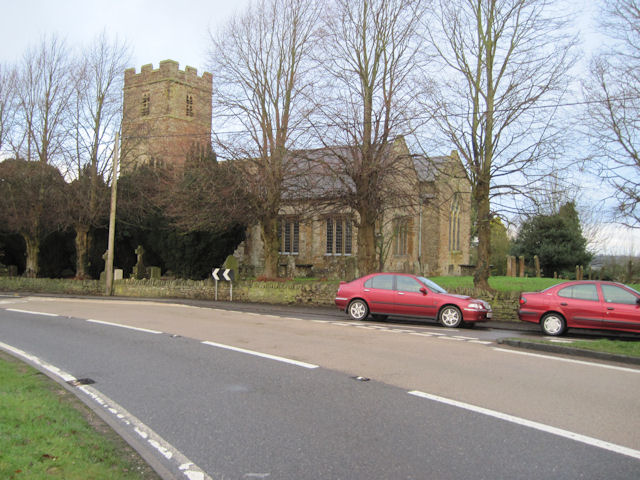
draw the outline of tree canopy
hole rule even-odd
[[[562,206],[556,214],[533,216],[522,223],[512,250],[513,254],[531,259],[537,254],[543,275],[549,277],[555,273],[567,275],[574,271],[577,265],[587,266],[594,255],[587,250],[587,241],[583,236],[579,218],[574,203],[570,202]]]

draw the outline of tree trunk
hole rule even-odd
[[[75,241],[76,251],[76,279],[84,279],[88,278],[87,270],[88,262],[88,258],[91,242],[91,237],[89,225],[75,225],[76,235]]]
[[[375,236],[376,232],[375,225],[375,214],[365,211],[360,213],[360,223],[358,227],[357,238],[358,252],[357,252],[359,275],[365,275],[376,271],[376,247]]]
[[[39,267],[38,259],[39,255],[39,246],[40,242],[38,238],[27,234],[23,234],[23,238],[25,242],[26,246],[26,267],[24,275],[26,277],[33,278],[37,278]]]
[[[278,220],[277,217],[264,219],[261,225],[261,235],[263,243],[264,253],[264,276],[268,278],[278,278],[279,242],[277,224]]]
[[[478,258],[475,272],[474,273],[474,286],[479,289],[491,291],[488,281],[490,274],[491,242],[491,216],[489,194],[489,183],[488,179],[479,180],[473,193],[477,209],[478,252]]]

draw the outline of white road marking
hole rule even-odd
[[[545,359],[588,366],[598,367],[602,368],[634,373],[640,373],[640,369],[635,369],[610,365],[598,363],[553,356],[512,350],[495,347],[492,350],[500,352]]]
[[[526,427],[531,428],[579,442],[616,453],[635,458],[640,460],[640,451],[576,433],[548,425],[492,410],[458,401],[419,391],[410,391],[409,394],[419,397],[456,407],[496,418]]]
[[[60,315],[48,313],[41,312],[31,311],[16,309],[5,309],[8,311],[20,313],[32,314],[37,315],[55,317],[59,317]]]
[[[128,329],[149,333],[154,334],[161,334],[164,332],[137,327],[109,322],[92,319],[88,319],[85,321],[92,323],[100,324]]]
[[[120,423],[137,435],[175,467],[181,471],[188,480],[213,480],[207,474],[180,452],[151,429],[125,409],[93,387],[85,385],[79,385],[76,390],[82,392],[105,411],[109,412]],[[44,370],[66,382],[72,382],[77,380],[74,376],[24,351],[4,343],[0,342],[1,348],[25,360],[39,370]]]
[[[269,359],[302,367],[304,368],[313,369],[320,367],[317,365],[311,364],[287,358],[264,353],[240,348],[218,343],[207,341],[202,341],[203,344],[211,346],[251,355]]]

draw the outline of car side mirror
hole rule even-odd
[[[639,296],[636,300],[636,304],[639,305],[640,305],[640,298]]]
[[[421,287],[419,291],[425,295],[428,293],[428,289],[427,291],[426,287]],[[639,302],[640,304],[640,300],[639,298]]]

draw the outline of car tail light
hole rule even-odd
[[[527,301],[526,297],[520,297],[519,301],[520,305],[523,305],[527,303]]]

